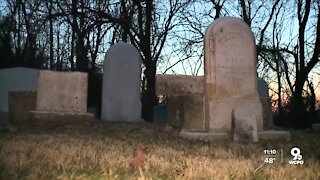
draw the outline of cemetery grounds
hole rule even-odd
[[[169,134],[165,130],[165,125],[149,124],[102,123],[89,128],[71,127],[66,128],[22,130],[16,131],[0,130],[0,179],[320,179],[320,139],[320,133],[315,133],[310,130],[296,131],[291,131],[291,141],[279,140],[261,140],[257,143],[249,142],[234,142],[230,140],[219,140],[211,142],[196,140],[187,140],[177,137],[177,131]],[[143,144],[147,149],[146,159],[143,166],[134,170],[129,169],[129,163],[134,157],[134,150],[137,144]],[[296,145],[301,149],[304,165],[291,165],[287,162],[291,160],[290,149]],[[278,154],[282,148],[283,153],[282,163],[278,155],[273,163],[265,163],[266,157],[263,152],[267,150],[276,149]]]

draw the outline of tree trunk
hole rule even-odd
[[[88,65],[87,52],[86,48],[84,44],[84,36],[80,34],[82,33],[77,33],[76,51],[76,56],[77,70],[83,72],[87,72],[88,70]]]
[[[50,62],[49,64],[50,70],[53,70],[54,56],[54,44],[53,29],[52,11],[52,2],[53,4],[52,0],[50,0],[49,11],[49,33],[50,39],[49,37],[50,41]]]
[[[307,125],[306,119],[307,119],[306,109],[304,105],[303,98],[302,96],[305,79],[300,76],[298,76],[296,77],[295,90],[293,94],[292,102],[291,102],[293,107],[292,108],[291,119],[290,117],[292,127],[297,128],[305,128]]]
[[[279,69],[280,69],[279,66],[280,61],[278,59],[277,62],[276,67],[277,73],[278,89],[278,93],[277,91],[278,97],[278,110],[280,123],[281,121],[282,123],[283,115],[282,101],[282,97],[281,93],[282,93],[281,87],[282,89],[281,77],[281,73]]]
[[[147,81],[147,85],[145,91],[142,95],[143,95],[142,113],[142,117],[145,121],[152,122],[153,122],[153,108],[156,103],[155,84],[156,65],[153,61],[148,61],[148,65],[147,65],[145,70],[145,74]]]

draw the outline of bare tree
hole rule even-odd
[[[157,103],[155,92],[155,78],[157,63],[160,57],[170,31],[178,24],[175,18],[177,14],[182,12],[189,2],[189,1],[181,2],[177,0],[169,0],[165,2],[149,0],[148,1],[132,0],[134,1],[121,0],[120,4],[116,4],[120,10],[119,16],[115,16],[111,11],[105,12],[96,12],[99,16],[105,19],[105,22],[110,22],[114,24],[114,26],[121,28],[121,39],[131,43],[139,49],[142,57],[144,67],[142,85],[142,94],[143,110],[142,115],[145,120],[149,121],[153,121],[153,106]]]

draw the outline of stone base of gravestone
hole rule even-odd
[[[272,130],[268,130],[264,131],[258,132],[258,138],[261,140],[266,140],[279,139],[289,141],[291,138],[291,136],[289,132],[288,131]]]
[[[179,136],[185,139],[202,140],[208,141],[225,140],[231,140],[234,138],[233,137],[230,133],[224,132],[201,132],[186,130],[185,129],[180,131]],[[258,132],[258,139],[261,140],[273,140],[277,139],[278,140],[282,140],[289,141],[291,138],[291,136],[289,132],[287,131],[283,131],[267,130],[269,131],[264,131]]]
[[[231,140],[232,138],[230,133],[224,132],[209,132],[197,131],[193,131],[185,129],[182,129],[179,134],[179,137],[186,139],[199,140],[209,141],[224,140]]]
[[[34,126],[43,128],[52,127],[60,127],[72,125],[73,126],[92,126],[94,122],[94,118],[93,114],[89,113],[73,112],[59,112],[39,111],[29,111],[30,115],[31,121]]]
[[[209,104],[212,110],[210,113],[212,118],[214,114],[214,118],[210,121],[210,130],[217,132],[231,132],[232,128],[232,112],[239,107],[246,107],[248,112],[252,114],[256,114],[257,116],[257,128],[258,132],[263,130],[262,117],[262,106],[260,102],[259,98],[257,94],[250,94],[252,95],[240,96],[234,96],[229,98],[219,99]]]
[[[29,112],[35,110],[36,106],[36,92],[30,91],[13,91],[9,92],[9,123],[18,126],[25,126],[29,125],[30,121]]]

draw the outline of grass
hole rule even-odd
[[[225,141],[208,142],[182,139],[177,137],[167,136],[163,125],[147,124],[131,124],[107,123],[95,128],[70,128],[50,130],[26,130],[13,133],[5,132],[0,132],[0,179],[320,179],[320,149],[320,134],[307,131],[292,131],[292,140],[288,142],[275,140],[269,141],[260,141],[256,143]],[[128,170],[129,163],[134,157],[133,153],[138,143],[143,144],[147,149],[147,159],[142,167],[133,171]],[[263,149],[283,149],[284,155],[283,163],[279,158],[272,164],[265,164]],[[304,162],[304,165],[289,165],[288,161],[293,159],[289,152],[294,145],[300,147]]]

